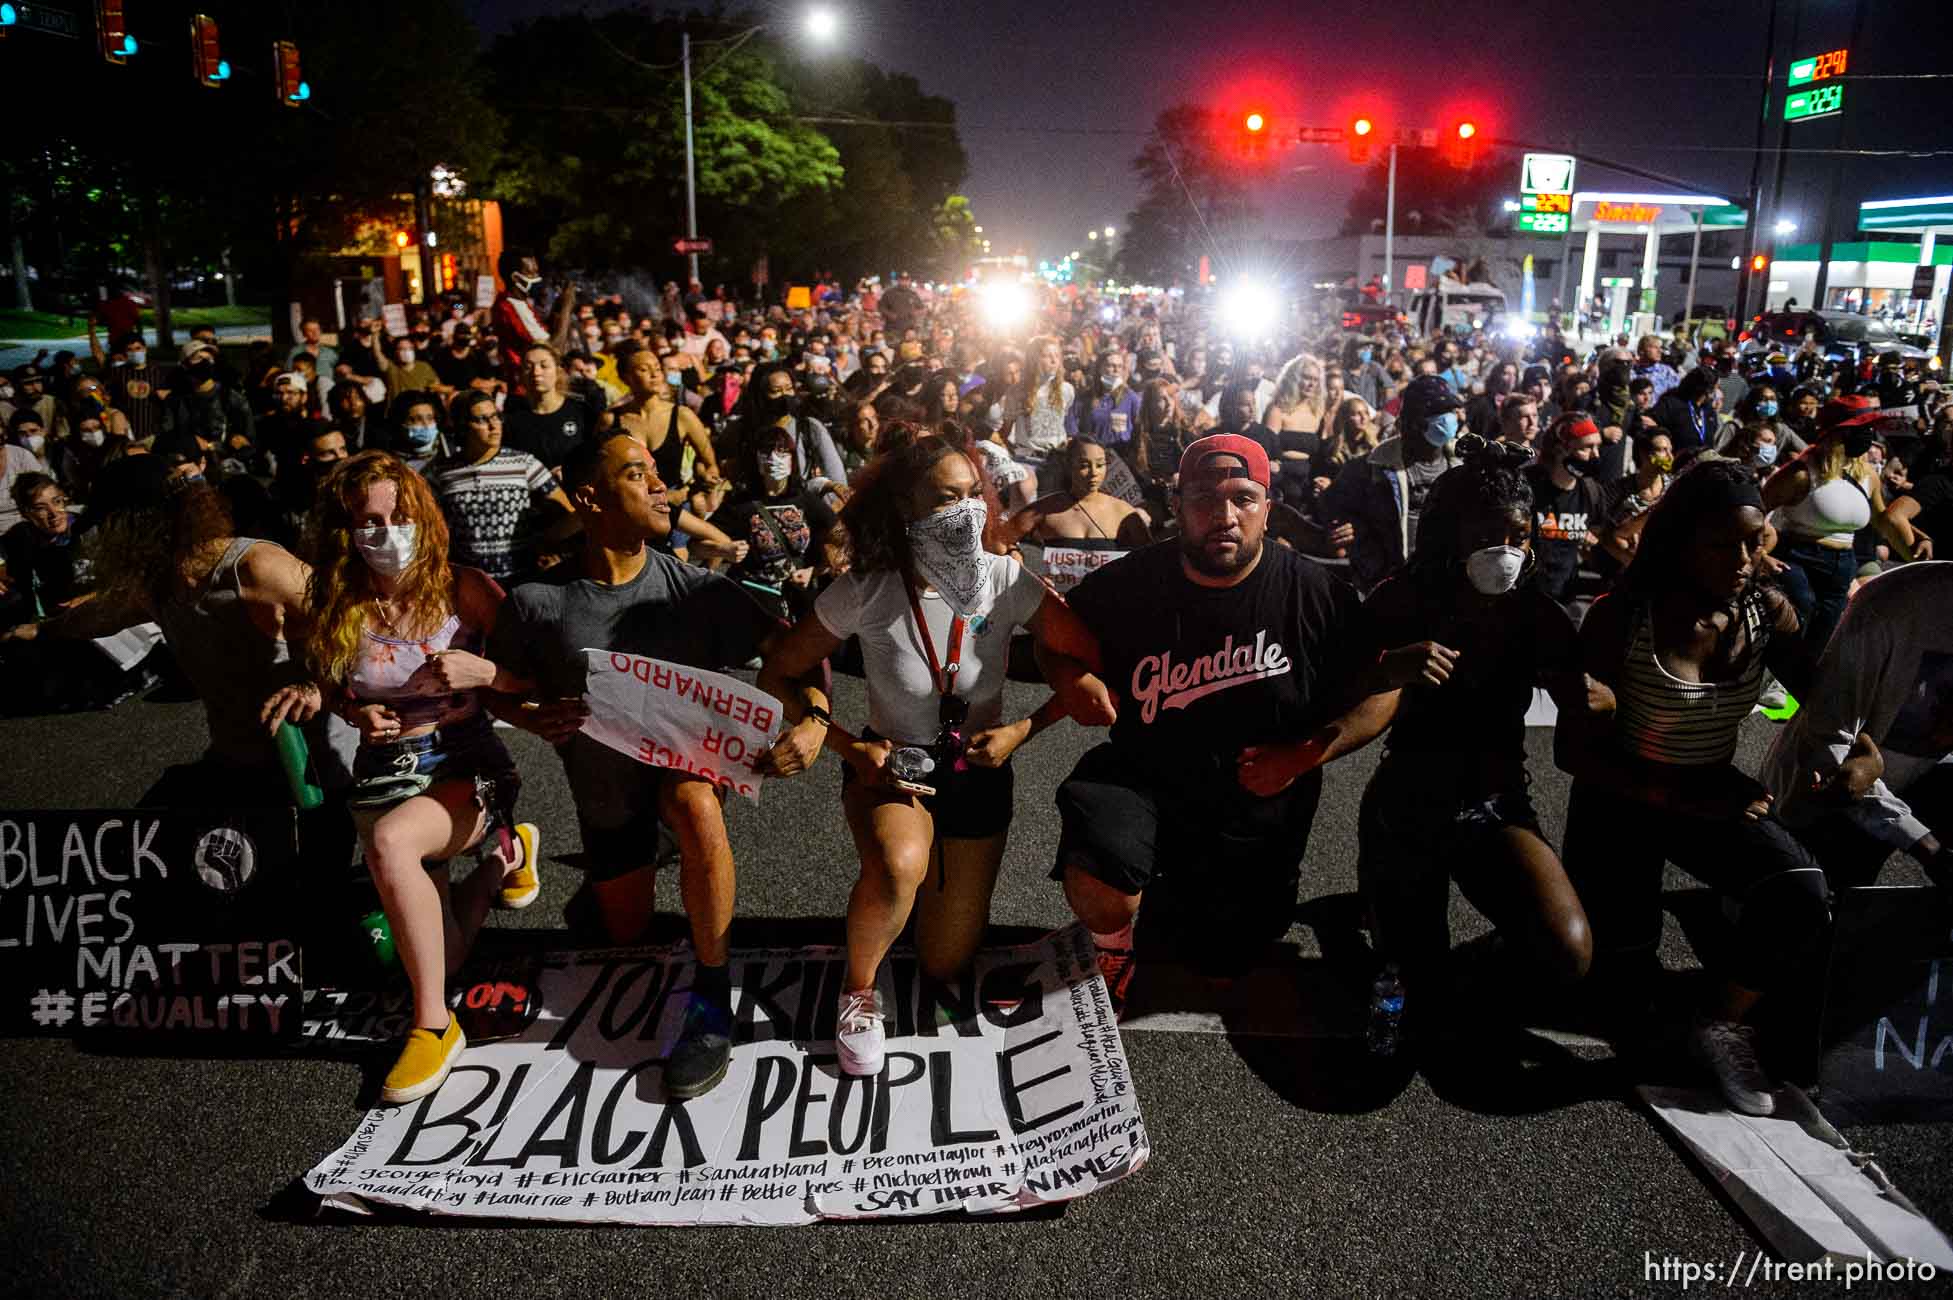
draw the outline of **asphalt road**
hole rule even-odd
[[[1483,959],[1485,922],[1454,896],[1457,1032],[1414,1079],[1380,1078],[1366,1068],[1356,1037],[1365,973],[1354,904],[1357,800],[1375,762],[1368,752],[1331,769],[1306,862],[1301,915],[1274,979],[1307,989],[1308,1036],[1129,1031],[1125,1041],[1155,1154],[1136,1177],[1055,1212],[988,1221],[956,1220],[785,1229],[634,1230],[315,1219],[292,1181],[346,1138],[360,1113],[356,1101],[382,1061],[308,1058],[233,1060],[98,1055],[61,1040],[10,1040],[0,1060],[4,1292],[23,1295],[604,1295],[649,1291],[690,1296],[807,1295],[1299,1294],[1452,1296],[1674,1294],[1681,1287],[1645,1278],[1646,1254],[1726,1263],[1760,1242],[1629,1096],[1632,1082],[1692,1077],[1659,1059],[1628,1067],[1602,1046],[1523,1032]],[[0,808],[127,806],[166,763],[192,759],[203,741],[197,705],[131,701],[108,713],[0,722]],[[838,771],[828,759],[812,776],[768,785],[761,809],[735,803],[729,821],[740,870],[740,943],[799,917],[798,932],[833,942],[855,862],[838,809]],[[1016,821],[993,915],[998,926],[1048,928],[1069,919],[1047,871],[1057,828],[1050,792],[1091,737],[1067,723],[1019,754]],[[1932,1217],[1953,1224],[1953,1134],[1940,1127],[1894,1127],[1850,1133]],[[512,736],[527,782],[522,813],[541,824],[548,858],[578,848],[561,769],[532,737]],[[492,926],[562,933],[561,909],[579,877],[552,863],[537,907],[493,916]],[[1550,731],[1529,732],[1537,802],[1557,842],[1567,782],[1550,764]],[[1676,973],[1696,964],[1672,917],[1663,956]],[[1670,898],[1685,915],[1707,900],[1689,881],[1671,873]],[[862,716],[860,682],[841,680],[837,715]],[[1769,726],[1757,718],[1745,740],[1753,764]],[[1266,1006],[1233,1008],[1229,1023],[1268,1018]],[[1031,688],[1013,687],[1015,711],[1036,705]],[[1675,974],[1667,1001],[1685,999],[1689,975]]]

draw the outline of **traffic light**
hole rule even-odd
[[[274,82],[279,102],[289,107],[295,107],[310,97],[309,84],[303,80],[298,47],[292,41],[276,41],[274,45]]]
[[[7,29],[17,25],[19,21],[19,15],[16,5],[9,3],[0,3],[0,37],[4,37],[7,33]]]
[[[1478,127],[1472,120],[1461,120],[1447,133],[1445,147],[1446,159],[1453,167],[1463,170],[1470,170],[1476,164],[1478,149]]]
[[[1346,133],[1346,140],[1350,161],[1357,164],[1366,164],[1370,159],[1371,144],[1375,129],[1374,121],[1366,116],[1358,116],[1351,121]]]
[[[1760,274],[1767,271],[1770,260],[1769,255],[1762,253],[1754,253],[1750,259],[1749,270],[1753,273]]]
[[[108,62],[119,65],[126,63],[128,57],[136,52],[136,40],[128,33],[124,11],[124,0],[96,0],[98,32],[102,56]]]
[[[208,15],[196,14],[191,17],[191,46],[193,58],[193,75],[200,84],[207,87],[215,87],[230,77],[230,66],[221,54],[218,23]]]
[[[1244,117],[1244,128],[1249,134],[1258,135],[1265,129],[1266,123],[1264,115],[1257,111],[1251,111]]]
[[[1268,119],[1261,110],[1249,110],[1242,115],[1239,139],[1239,152],[1242,159],[1249,162],[1257,162],[1264,159],[1267,151],[1268,131]]]

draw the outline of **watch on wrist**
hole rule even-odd
[[[810,718],[818,721],[823,725],[829,727],[833,725],[832,715],[826,707],[819,705],[805,705],[803,709],[803,719]]]

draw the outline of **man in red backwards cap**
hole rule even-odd
[[[1556,602],[1579,624],[1604,585],[1596,573],[1582,573],[1583,561],[1615,525],[1618,512],[1635,479],[1630,476],[1609,482],[1600,477],[1602,433],[1593,420],[1581,412],[1567,412],[1556,418],[1540,441],[1537,460],[1523,469],[1534,497],[1532,547],[1537,567],[1533,581],[1538,590]]]
[[[1181,532],[1088,575],[1068,600],[1098,640],[1118,713],[1107,740],[1086,754],[1056,793],[1063,826],[1055,870],[1074,912],[1092,930],[1115,1006],[1121,1008],[1131,977],[1134,922],[1149,886],[1168,876],[1174,906],[1157,910],[1178,932],[1180,956],[1207,974],[1225,978],[1249,969],[1293,920],[1300,866],[1321,788],[1319,765],[1368,741],[1382,728],[1361,693],[1363,612],[1354,592],[1317,563],[1264,539],[1270,508],[1267,452],[1253,438],[1221,433],[1191,443],[1181,458],[1176,506]]]

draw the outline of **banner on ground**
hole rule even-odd
[[[649,765],[688,772],[757,802],[761,778],[753,769],[758,757],[773,743],[784,716],[775,698],[733,677],[660,660],[597,649],[586,649],[586,700],[591,710],[581,730],[598,742]]]
[[[1048,542],[1043,548],[1043,562],[1044,574],[1054,590],[1061,595],[1068,594],[1077,584],[1092,572],[1124,557],[1128,551],[1091,549]]]
[[[302,1000],[295,814],[291,809],[243,811],[140,809],[122,811],[0,812],[0,991],[0,1034],[62,1034],[105,1029],[219,1034],[228,1037],[287,1039],[297,1034]]]
[[[546,957],[540,974],[540,1014],[517,1038],[465,1051],[439,1092],[409,1106],[370,1111],[347,1143],[309,1172],[304,1182],[329,1205],[363,1212],[389,1206],[443,1215],[646,1224],[801,1224],[818,1220],[1011,1211],[1079,1197],[1137,1171],[1151,1151],[1089,934],[1076,926],[1024,947],[982,951],[964,978],[945,985],[922,976],[913,957],[897,952],[884,967],[882,988],[889,1038],[885,1070],[873,1079],[840,1075],[831,1042],[845,962],[840,948],[735,950],[732,961],[736,1026],[729,1073],[709,1094],[683,1103],[665,1096],[660,1072],[683,1015],[694,968],[688,949],[621,949]]]
[[[1827,982],[1817,1100],[1827,1115],[1840,1124],[1953,1120],[1953,930],[1934,886],[1861,888],[1841,891],[1836,908],[1833,948]]]

